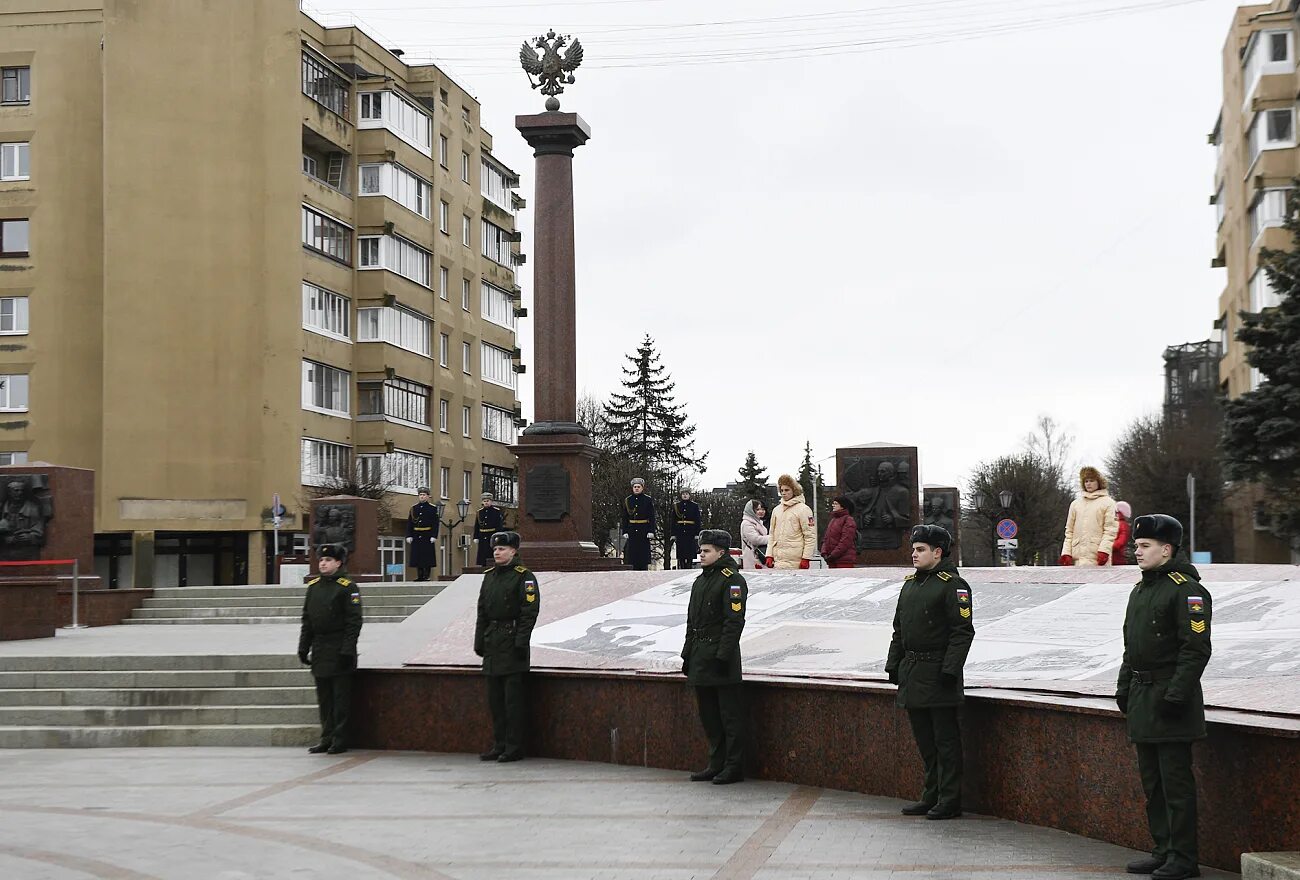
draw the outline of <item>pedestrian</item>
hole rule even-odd
[[[960,817],[963,761],[959,711],[964,700],[963,669],[974,635],[972,591],[949,556],[952,540],[947,530],[935,525],[917,525],[911,530],[913,572],[904,579],[893,622],[893,633],[885,669],[890,682],[898,685],[896,704],[906,710],[924,766],[924,787],[919,801],[902,809],[904,815],[922,815],[934,821]]]
[[[481,569],[485,569],[493,557],[491,542],[492,536],[504,529],[504,513],[494,506],[494,497],[490,492],[484,492],[481,496],[481,507],[475,518],[474,540],[477,544],[476,557],[476,566]]]
[[[857,560],[856,537],[857,533],[853,502],[845,496],[838,496],[831,501],[832,516],[822,539],[821,554],[830,568],[853,568]]]
[[[652,497],[645,494],[645,479],[638,477],[631,480],[631,493],[623,501],[621,509],[621,523],[625,549],[624,554],[626,560],[634,570],[643,571],[648,569],[651,558],[651,543],[656,531],[656,514]]]
[[[701,530],[701,511],[699,505],[692,500],[690,489],[683,488],[680,493],[680,499],[672,506],[670,528],[673,538],[678,569],[690,569],[694,567],[694,562],[698,552],[697,537]]]
[[[814,518],[811,510],[804,501],[801,487],[789,474],[782,474],[778,480],[778,490],[782,500],[772,514],[765,565],[779,569],[808,569],[817,550]]]
[[[419,500],[410,510],[407,520],[407,532],[406,541],[409,551],[407,566],[416,568],[416,581],[429,581],[431,570],[437,566],[436,544],[440,528],[439,512],[436,506],[430,503],[430,490],[426,487],[419,487],[417,491]]]
[[[1131,505],[1125,501],[1116,501],[1116,508],[1117,530],[1111,557],[1111,565],[1116,566],[1128,564],[1128,547],[1131,531],[1130,523],[1131,519]]]
[[[710,781],[717,786],[743,781],[743,761],[747,738],[747,720],[743,697],[741,650],[739,643],[744,626],[748,584],[728,555],[732,537],[727,531],[710,529],[700,533],[701,574],[693,582],[688,609],[682,671],[695,691],[699,715],[709,743],[709,760],[706,768],[691,775],[691,781]]]
[[[1068,512],[1064,541],[1059,562],[1064,566],[1109,566],[1117,529],[1114,500],[1109,496],[1105,479],[1095,467],[1087,466],[1080,470],[1081,496],[1072,501]]]
[[[308,580],[297,652],[299,660],[310,667],[315,683],[321,726],[321,738],[307,750],[313,754],[338,754],[346,752],[353,676],[357,668],[358,640],[363,624],[363,613],[358,585],[344,574],[342,569],[346,559],[346,549],[338,545],[323,545],[318,551],[318,575]]]
[[[493,746],[479,757],[483,761],[513,762],[523,759],[525,739],[526,678],[530,665],[530,641],[540,608],[540,593],[536,577],[519,559],[520,537],[515,531],[497,532],[489,539],[494,563],[484,574],[479,595],[474,642],[474,652],[483,659],[482,668],[487,680],[488,699],[492,720]]]
[[[1126,717],[1129,740],[1135,744],[1139,772],[1145,794],[1147,819],[1154,846],[1150,856],[1126,865],[1129,873],[1150,874],[1159,880],[1177,880],[1199,876],[1197,836],[1197,799],[1193,772],[1192,741],[1207,737],[1201,677],[1211,655],[1212,599],[1194,566],[1177,560],[1183,537],[1182,523],[1169,515],[1157,514],[1137,517],[1133,522],[1136,561],[1142,576],[1130,594],[1123,629],[1124,651],[1116,688],[1116,702]]]
[[[751,499],[746,503],[740,529],[743,567],[747,570],[764,568],[769,540],[767,527],[765,523],[766,510],[762,499]]]

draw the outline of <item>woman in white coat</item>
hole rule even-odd
[[[764,522],[766,511],[762,501],[756,499],[748,501],[745,507],[740,529],[743,566],[745,570],[762,569],[769,541],[768,530]]]
[[[1083,467],[1080,472],[1081,496],[1072,502],[1068,514],[1060,560],[1062,566],[1111,566],[1111,554],[1118,530],[1115,501],[1109,496],[1106,481],[1095,467]]]
[[[817,544],[812,511],[805,503],[801,487],[789,474],[782,474],[778,481],[778,487],[782,500],[772,514],[766,564],[777,569],[808,569],[817,551]]]

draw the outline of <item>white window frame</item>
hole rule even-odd
[[[0,452],[0,466],[19,465],[28,463],[28,452],[24,451],[17,451],[15,452]]]
[[[431,457],[420,453],[402,449],[395,449],[391,452],[382,454],[363,454],[357,456],[358,476],[364,476],[372,479],[378,475],[382,481],[389,483],[389,491],[403,494],[416,495],[419,488],[428,486],[431,475],[432,463]],[[380,468],[377,475],[371,471],[376,464]]]
[[[444,500],[449,500],[450,467],[442,466],[440,469],[440,498]]]
[[[425,220],[431,219],[432,184],[428,181],[395,162],[366,163],[359,166],[359,178],[358,195],[365,197],[384,196]]]
[[[482,439],[506,445],[512,445],[517,442],[517,430],[514,413],[508,410],[488,404],[482,402],[481,407],[482,426],[481,431]]]
[[[444,234],[449,234],[449,217],[450,207],[449,203],[444,200],[440,200],[439,205],[439,231]]]
[[[462,370],[465,375],[472,375],[472,343],[465,340],[462,344]]]
[[[462,151],[461,158],[461,180],[465,183],[470,183],[470,155],[468,152]]]
[[[463,472],[462,487],[463,491],[462,498],[469,499],[473,494],[473,470],[467,470]]]
[[[338,418],[351,419],[351,386],[352,374],[345,370],[315,361],[304,358],[302,376],[302,409]],[[315,404],[315,387],[318,377],[328,376],[332,373],[339,374],[337,387],[340,399],[341,409],[331,408]],[[318,372],[313,373],[313,368],[329,372],[322,374]]]
[[[1249,311],[1256,314],[1267,308],[1275,307],[1280,304],[1280,296],[1269,281],[1266,271],[1260,267],[1251,277],[1248,283],[1249,299]]]
[[[354,229],[351,225],[304,202],[302,206],[302,246],[312,252],[348,266],[352,266],[352,241]],[[312,219],[320,221],[320,230],[328,229],[327,224],[332,224],[340,228],[332,235],[321,235],[322,247],[316,244],[317,237],[313,231]],[[343,243],[342,256],[327,249],[324,244],[331,241]]]
[[[23,181],[30,180],[30,144],[26,142],[8,142],[0,144],[0,181]]]
[[[493,324],[515,331],[517,327],[517,319],[515,315],[514,298],[506,291],[486,281],[482,281],[480,288],[480,310],[482,318]]]
[[[6,92],[0,92],[0,104],[29,104],[31,100],[31,69],[29,65],[0,66],[0,82]],[[6,95],[11,76],[15,86],[12,99]]]
[[[1248,173],[1263,152],[1272,150],[1293,148],[1297,146],[1295,108],[1291,107],[1262,110],[1256,113],[1248,130],[1247,137],[1248,161]],[[1273,118],[1282,118],[1282,113],[1288,116],[1289,137],[1273,139],[1269,133]],[[1263,129],[1261,134],[1261,124]]]
[[[1243,108],[1248,108],[1261,79],[1264,75],[1291,74],[1296,69],[1295,38],[1290,29],[1269,29],[1254,32],[1249,39],[1243,59]],[[1286,41],[1286,58],[1277,61],[1271,60],[1274,36],[1284,36]]]
[[[513,270],[510,243],[507,237],[509,231],[485,219],[481,221],[482,239],[481,253],[485,257],[500,265]]]
[[[27,335],[29,331],[29,298],[25,296],[0,297],[0,336],[14,336]],[[7,329],[6,323],[10,324]]]
[[[385,128],[427,157],[432,157],[432,118],[411,101],[394,90],[360,92],[361,110],[356,126],[361,129]]]
[[[1214,202],[1216,217],[1216,229],[1221,227],[1226,217],[1226,205],[1224,188],[1222,184],[1216,192]]]
[[[517,389],[517,375],[513,369],[513,356],[511,352],[486,342],[481,342],[481,369],[480,378],[484,381],[503,387]]]
[[[462,278],[462,309],[467,312],[471,311],[472,291],[472,283],[470,279],[466,278]]]
[[[300,444],[300,477],[302,485],[324,485],[329,479],[346,477],[351,466],[352,454],[352,446],[310,437],[302,437]],[[326,465],[318,469],[309,469],[309,464],[315,465],[318,461]]]
[[[449,301],[449,281],[450,275],[449,268],[445,266],[440,266],[440,272],[439,295],[442,300]]]
[[[433,320],[427,316],[399,305],[362,308],[357,310],[357,342],[362,343],[385,343],[428,358],[432,357],[431,342]]]
[[[444,398],[440,398],[438,407],[439,421],[438,427],[440,433],[449,433],[449,401]]]
[[[439,345],[439,365],[444,368],[449,367],[449,334],[440,334]]]
[[[382,270],[390,271],[431,290],[433,254],[415,243],[393,233],[379,236],[358,236],[358,269],[363,271]],[[378,239],[378,250],[372,243]]]
[[[24,413],[29,411],[30,380],[28,374],[7,374],[0,376],[0,412],[19,412]]]
[[[466,438],[471,437],[472,427],[472,411],[471,407],[467,405],[462,405],[462,436]]]
[[[472,247],[472,220],[470,216],[462,214],[462,244],[466,247]]]
[[[481,159],[481,195],[497,207],[507,212],[513,216],[516,212],[510,182],[514,178],[510,177],[484,155]]]
[[[405,378],[395,377],[381,381],[358,382],[357,421],[387,421],[431,432],[429,422],[432,388]],[[366,394],[377,390],[379,394],[379,412],[362,412]],[[402,416],[410,408],[423,409],[421,418],[409,419]]]
[[[1290,190],[1286,188],[1267,188],[1257,191],[1252,200],[1248,213],[1248,225],[1251,243],[1255,243],[1266,228],[1279,227],[1285,223],[1287,207]]]
[[[303,303],[302,324],[304,330],[335,340],[351,344],[351,302],[348,297],[304,280],[302,284]]]
[[[449,146],[449,141],[446,135],[438,134],[439,142],[439,149],[438,160],[441,167],[448,168]]]

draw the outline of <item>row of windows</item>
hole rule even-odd
[[[30,179],[30,144],[23,142],[13,142],[11,143],[0,143],[0,181],[22,181]]]
[[[515,182],[514,178],[508,175],[496,165],[484,157],[481,161],[480,175],[481,194],[495,205],[512,214],[514,213],[511,184]]]
[[[396,450],[383,454],[357,454],[356,459],[356,474],[362,480],[391,482],[393,491],[415,494],[420,487],[429,487],[431,483],[432,460],[430,456],[405,450]],[[302,438],[301,443],[301,482],[306,485],[318,485],[329,479],[343,478],[348,475],[353,456],[351,446],[312,438]],[[487,464],[482,464],[482,491],[491,492],[498,503],[514,505],[518,496],[518,472],[511,468]],[[450,498],[451,468],[443,465],[439,470],[438,497],[445,500]],[[468,499],[473,496],[473,471],[462,471],[461,497]],[[22,458],[21,464],[26,461],[26,453],[7,453]]]
[[[397,202],[425,219],[431,219],[431,184],[395,162],[378,164],[364,164],[360,166],[360,194],[364,196],[383,195]]]
[[[1295,107],[1260,111],[1255,116],[1247,133],[1247,167],[1252,166],[1262,151],[1291,148],[1296,146],[1295,125]]]
[[[1281,226],[1285,221],[1289,191],[1285,188],[1270,188],[1261,191],[1254,197],[1249,210],[1250,239],[1253,243],[1266,228]]]
[[[482,220],[482,244],[481,248],[483,256],[503,266],[512,267],[510,243],[510,233],[486,220]]]
[[[431,342],[432,320],[418,313],[398,306],[357,309],[357,341],[362,342],[385,342],[427,357],[431,357]]]
[[[419,488],[429,486],[431,478],[431,457],[399,449],[387,454],[366,454],[357,456],[357,470],[359,478],[372,482],[389,482],[393,490],[414,495]]]
[[[350,90],[348,81],[334,72],[328,64],[314,55],[303,51],[302,58],[302,93],[343,118],[349,118]]]
[[[302,241],[304,246],[351,266],[351,254],[352,228],[344,223],[312,209],[304,204],[302,208]]]
[[[403,96],[393,91],[361,92],[360,116],[358,124],[360,128],[385,128],[427,156],[432,157],[432,119]]]
[[[509,293],[483,280],[481,284],[481,316],[492,323],[512,330],[516,330],[517,322],[514,307],[514,301]]]
[[[359,269],[386,269],[426,287],[431,287],[432,253],[397,235],[386,234],[381,236],[359,236]]]
[[[1267,30],[1258,32],[1252,35],[1243,60],[1243,107],[1249,106],[1258,82],[1263,75],[1284,74],[1293,72],[1295,68],[1293,48],[1293,36],[1290,30]]]
[[[512,353],[487,343],[481,343],[481,377],[485,381],[513,389],[517,388],[517,377],[512,360]]]
[[[517,430],[514,413],[503,409],[486,404],[481,404],[482,439],[505,444],[515,444],[517,437]]]

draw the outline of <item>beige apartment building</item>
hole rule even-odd
[[[353,470],[392,481],[393,535],[381,541],[388,562],[401,561],[406,512],[422,484],[449,506],[468,498],[475,510],[485,485],[510,506],[517,486],[515,458],[508,450],[519,426],[517,320],[520,316],[517,175],[495,158],[475,100],[436,66],[404,64],[399,47],[381,45],[356,27],[326,28],[301,12],[295,0],[96,0],[8,0],[0,12],[0,342],[0,463],[39,461],[94,469],[97,573],[120,586],[262,582],[271,557],[273,492],[286,506],[281,545],[305,547],[304,515],[311,488]],[[443,572],[459,571],[466,557],[443,537]]]
[[[1300,92],[1300,70],[1297,66],[1298,0],[1275,0],[1271,3],[1238,8],[1223,50],[1223,104],[1209,139],[1216,149],[1213,203],[1217,221],[1215,266],[1227,269],[1227,284],[1219,299],[1216,326],[1221,349],[1219,373],[1222,394],[1231,399],[1258,386],[1261,377],[1247,364],[1245,347],[1234,338],[1242,311],[1257,312],[1279,302],[1258,262],[1261,248],[1290,249],[1290,234],[1282,228],[1288,192],[1300,171],[1300,141],[1297,136],[1297,96]],[[1228,495],[1233,514],[1235,554],[1237,562],[1287,562],[1292,558],[1289,548],[1265,529],[1255,516],[1255,494],[1250,487],[1236,486]]]

